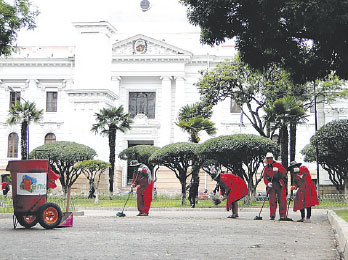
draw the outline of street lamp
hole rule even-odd
[[[320,188],[319,181],[319,168],[318,159],[319,155],[318,144],[316,141],[315,146],[315,150],[316,162],[317,180],[317,192],[319,196],[319,189]],[[316,133],[318,129],[317,116],[317,103],[316,88],[316,84],[314,81],[314,105],[315,123],[315,133]]]
[[[27,120],[28,122],[26,131],[27,139],[27,158],[25,159],[29,159],[29,120]],[[8,86],[8,89],[12,92],[17,92],[10,86]],[[29,102],[27,101],[23,98],[22,98],[20,94],[19,98],[23,100],[26,104],[27,103]]]

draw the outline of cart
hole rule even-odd
[[[15,230],[18,223],[25,228],[30,228],[34,226],[38,223],[46,229],[52,229],[58,226],[62,219],[62,212],[59,206],[55,203],[47,202],[48,176],[50,169],[48,160],[20,160],[16,161],[9,161],[6,170],[11,172],[12,186],[12,194],[14,214],[13,217],[13,225]]]

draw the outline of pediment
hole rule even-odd
[[[121,41],[117,42],[113,44],[113,55],[118,55],[122,56],[127,55],[127,56],[131,55],[144,56],[154,56],[158,55],[163,56],[190,56],[194,55],[190,52],[177,47],[155,39],[141,34],[139,34]]]

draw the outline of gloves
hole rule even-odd
[[[293,169],[294,173],[298,173],[299,172],[299,168],[295,168]]]
[[[267,185],[267,187],[272,188],[272,183],[270,181]]]
[[[273,167],[273,172],[278,172],[279,171],[277,167]]]
[[[292,187],[291,185],[291,190],[296,190],[296,186],[294,184]]]

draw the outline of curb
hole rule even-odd
[[[328,210],[327,212],[328,216],[328,219],[332,227],[335,231],[336,235],[335,234],[337,241],[338,239],[338,251],[340,254],[344,259],[348,259],[348,223],[340,217],[332,210]]]

